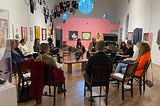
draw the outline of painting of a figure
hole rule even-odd
[[[0,19],[0,47],[5,47],[5,43],[6,45],[5,41],[8,37],[8,21],[4,19]]]
[[[69,31],[69,40],[77,40],[78,38],[78,31]]]

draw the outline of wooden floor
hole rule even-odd
[[[133,98],[131,98],[130,93],[131,92],[125,92],[125,99],[126,100],[122,101],[121,94],[121,87],[118,91],[115,85],[111,84],[110,85],[109,93],[108,98],[108,106],[150,106],[160,106],[160,66],[159,66],[152,64],[152,68],[154,79],[154,85],[152,88],[148,88],[146,85],[146,90],[140,97],[138,85],[135,80],[134,83],[134,88],[133,92],[134,92]],[[89,106],[90,104],[88,101],[89,94],[88,92],[86,97],[83,96],[84,81],[83,78],[83,72],[81,72],[80,64],[74,64],[72,68],[73,68],[73,70],[72,74],[68,74],[67,71],[67,67],[65,64],[63,67],[64,71],[65,69],[66,83],[66,89],[67,87],[66,97],[63,96],[63,94],[57,94],[56,105],[57,106]],[[33,100],[23,103],[18,103],[18,106],[52,106],[53,104],[52,98],[48,97],[42,97],[42,103],[37,105],[35,101]],[[104,98],[96,98],[95,101],[95,103],[93,103],[93,106],[105,106]],[[93,90],[95,95],[97,93],[95,92],[99,89],[97,88]],[[150,73],[151,68],[150,67],[149,72],[150,74],[151,72]],[[149,77],[150,79],[151,77],[151,73]],[[14,81],[16,80],[15,78]]]

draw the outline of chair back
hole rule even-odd
[[[107,84],[107,81],[109,83],[110,74],[112,70],[112,66],[108,66],[110,65],[106,66],[97,66],[93,67],[92,73],[91,76],[91,84],[94,86],[103,86]]]
[[[148,61],[145,65],[143,69],[143,73],[142,76],[144,76],[148,69],[151,62],[151,61],[152,60]]]
[[[134,75],[138,65],[138,63],[129,63],[127,67],[126,72],[124,74],[123,81],[127,81],[131,79]]]
[[[25,81],[22,70],[21,71],[20,64],[15,61],[12,61],[13,66],[16,68],[16,72],[18,73],[18,78],[19,82],[18,80],[19,83],[18,84],[22,83],[23,88],[25,85]],[[28,77],[28,81],[30,78],[31,77]]]

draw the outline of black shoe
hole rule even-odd
[[[62,88],[58,88],[57,93],[63,93],[67,91],[68,90],[66,90]]]
[[[89,97],[88,102],[90,103],[92,103],[90,102],[95,103],[95,99],[93,97],[91,100],[91,97]]]
[[[57,61],[58,63],[62,63],[62,61]]]

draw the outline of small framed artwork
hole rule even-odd
[[[13,33],[13,39],[20,39],[19,33],[19,29],[18,26],[14,25],[12,25]]]
[[[9,38],[8,31],[8,20],[4,19],[1,19],[0,17],[0,48],[3,47],[7,46],[6,45],[6,39]]]
[[[78,38],[78,31],[69,31],[69,40],[77,40]]]
[[[40,27],[39,26],[35,26],[35,39],[40,39]]]
[[[27,42],[27,35],[28,37],[27,31],[27,27],[21,27],[21,33],[22,37],[21,38],[26,40]]]
[[[33,27],[30,27],[30,41],[33,41]]]
[[[47,36],[47,30],[44,28],[42,28],[42,40],[46,40]]]
[[[91,40],[91,32],[82,32],[82,40]]]

